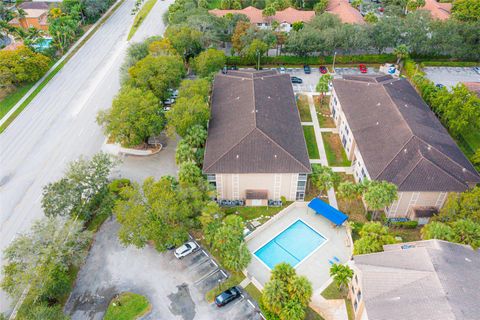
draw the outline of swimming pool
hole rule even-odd
[[[297,265],[315,250],[323,244],[327,239],[299,219],[292,224],[270,241],[264,245],[254,253],[261,261],[271,269],[273,269],[276,264],[283,262],[288,263],[294,267]]]

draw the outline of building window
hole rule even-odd
[[[297,192],[296,195],[296,200],[299,201],[303,201],[304,199],[305,193],[303,192]]]
[[[336,114],[336,110],[334,106],[332,109],[332,115],[335,119]]]
[[[356,298],[357,296],[357,301],[360,302],[362,297],[362,295],[361,290],[358,290],[357,294]]]
[[[346,146],[346,143],[347,141],[345,136],[343,136],[342,139],[342,143],[345,149]]]
[[[297,186],[301,187],[299,186],[305,186],[306,185],[306,181],[298,181],[298,182]]]
[[[357,301],[354,301],[354,310],[357,311],[358,304]]]
[[[365,178],[366,176],[366,174],[363,167],[361,171],[362,178]]]
[[[306,181],[307,179],[307,174],[299,174],[298,177],[298,181]]]
[[[356,274],[355,277],[355,282],[358,286],[358,278]]]
[[[355,293],[355,289],[353,285],[352,285],[351,289],[353,296]]]
[[[207,174],[207,181],[210,182],[215,182],[216,180],[216,175],[214,174]]]

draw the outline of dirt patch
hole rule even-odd
[[[308,98],[306,95],[297,95],[296,98],[297,105],[300,115],[301,121],[304,122],[310,122],[313,120],[312,119],[309,107]]]
[[[330,96],[324,96],[322,99],[322,96],[315,95],[313,98],[319,124],[321,128],[336,128],[335,123],[333,118],[332,117],[329,107]]]

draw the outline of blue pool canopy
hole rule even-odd
[[[307,206],[314,210],[317,214],[320,214],[332,222],[337,225],[340,225],[348,219],[348,216],[340,211],[319,199],[318,198],[314,198]]]

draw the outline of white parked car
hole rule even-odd
[[[175,254],[176,258],[181,259],[186,256],[192,253],[198,249],[199,248],[197,244],[195,242],[191,241],[192,242],[188,242],[178,248],[174,251],[174,256]]]

